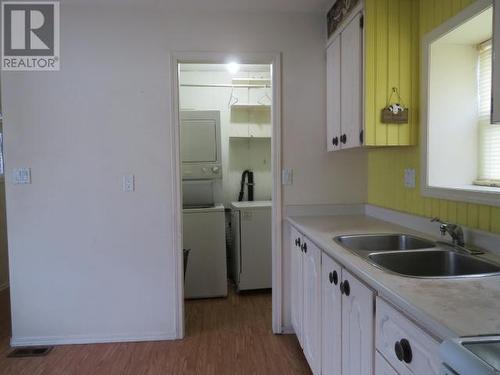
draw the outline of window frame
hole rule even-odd
[[[478,0],[453,17],[442,24],[432,31],[425,35],[422,40],[421,71],[421,162],[421,173],[420,186],[422,195],[426,197],[491,205],[500,206],[500,189],[497,187],[491,187],[476,185],[471,181],[470,185],[445,187],[429,185],[429,160],[428,114],[429,104],[428,104],[430,88],[429,80],[430,72],[430,53],[432,44],[445,35],[486,10],[494,5],[492,0]]]

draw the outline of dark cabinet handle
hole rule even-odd
[[[401,340],[396,342],[394,348],[396,356],[397,357],[399,361],[403,361],[408,364],[411,363],[412,359],[412,351],[411,346],[408,340],[407,339],[403,339]]]
[[[306,254],[307,252],[307,244],[304,242],[302,245],[302,249]]]
[[[344,282],[340,282],[339,288],[342,295],[343,293],[344,295]]]
[[[346,144],[347,140],[347,138],[346,134],[343,134],[340,138],[341,143]]]
[[[350,286],[348,281],[346,280],[345,279],[343,288],[344,290],[344,294],[347,296],[351,295],[350,294]]]
[[[295,239],[295,244],[296,246],[300,246],[301,245],[301,241],[300,238],[296,238],[298,239]]]
[[[339,137],[336,137],[332,138],[332,143],[334,146],[338,146],[339,141],[338,138]]]
[[[331,284],[337,285],[338,283],[338,276],[337,271],[334,271],[329,273],[329,280]]]

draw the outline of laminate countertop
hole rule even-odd
[[[474,278],[432,279],[411,278],[392,274],[378,268],[334,242],[333,238],[339,235],[381,233],[406,233],[433,240],[437,239],[413,230],[367,216],[296,216],[287,218],[289,223],[327,254],[376,291],[379,296],[393,304],[439,340],[458,337],[492,334],[500,334],[500,276],[493,276]],[[489,254],[484,257],[499,261],[499,256]]]

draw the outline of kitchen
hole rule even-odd
[[[54,72],[1,72],[9,267],[9,284],[0,296],[1,373],[223,373],[404,374],[494,374],[499,372],[500,220],[500,131],[500,71],[495,53],[500,49],[500,8],[497,0],[323,0],[203,2],[157,1],[141,4],[92,3],[70,0],[61,5],[61,70]],[[242,221],[252,218],[263,228],[248,232],[247,239],[266,243],[253,247],[267,256],[251,273],[266,283],[244,287],[246,262],[240,262]],[[46,355],[34,358],[6,358],[10,353],[42,347]],[[242,213],[242,205],[257,205],[266,201],[266,215]],[[217,253],[201,253],[213,239]],[[187,127],[201,123],[208,125],[198,133]],[[186,218],[203,213],[203,220]]]

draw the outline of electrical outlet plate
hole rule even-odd
[[[290,168],[283,168],[282,173],[282,184],[285,185],[292,185],[293,181],[293,170]]]
[[[123,192],[133,192],[135,189],[135,180],[134,175],[126,175],[124,176],[123,177]]]
[[[30,168],[16,168],[14,169],[13,170],[13,178],[14,184],[31,184],[31,172]]]
[[[413,168],[408,168],[404,170],[404,186],[407,188],[415,188],[416,186],[416,170]]]

